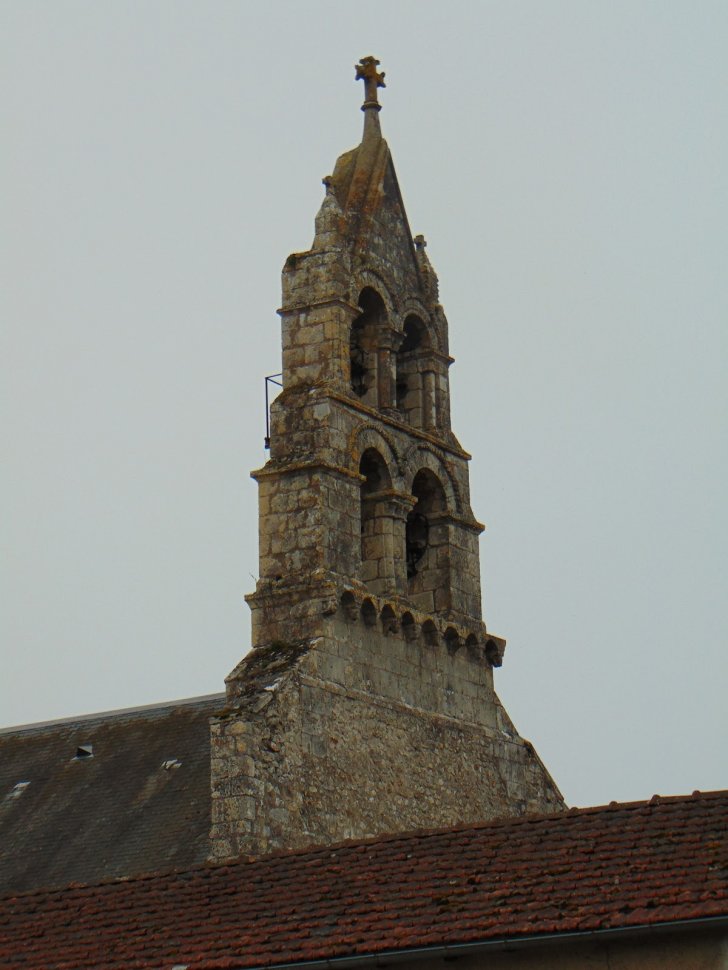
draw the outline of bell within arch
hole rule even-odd
[[[406,524],[406,546],[407,574],[409,579],[416,574],[418,565],[425,553],[428,545],[429,525],[427,518],[420,513],[412,511],[408,514]]]

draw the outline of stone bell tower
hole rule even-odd
[[[289,256],[283,270],[282,333],[282,391],[271,407],[270,459],[254,476],[259,486],[260,577],[251,596],[253,649],[227,678],[228,708],[213,724],[213,855],[266,850],[562,807],[561,795],[530,745],[518,736],[493,690],[493,668],[501,665],[505,641],[489,633],[482,619],[478,538],[482,528],[470,510],[468,456],[450,426],[448,326],[423,237],[411,234],[391,156],[380,129],[378,91],[385,81],[377,60],[367,56],[355,68],[366,87],[362,144],[338,159],[316,220],[312,248]]]

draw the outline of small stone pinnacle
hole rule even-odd
[[[418,235],[414,237],[414,244],[417,249],[422,249],[426,248],[427,244],[425,238],[422,234],[418,234]]]
[[[385,77],[385,72],[378,72],[377,67],[381,62],[373,56],[362,57],[359,64],[355,65],[356,74],[354,79],[358,80],[363,79],[365,83],[365,100],[362,106],[362,110],[373,108],[378,111],[382,108],[378,101],[377,89],[380,87],[386,87],[384,79]]]

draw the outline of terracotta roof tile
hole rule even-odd
[[[550,933],[614,929],[728,915],[726,826],[728,791],[482,823],[478,826],[394,836],[169,872],[56,891],[31,892],[0,897],[0,966],[13,970],[121,970],[189,966],[190,970],[221,970]]]

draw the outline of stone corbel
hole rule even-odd
[[[485,645],[485,658],[492,667],[498,667],[502,666],[506,643],[505,639],[489,635]]]

